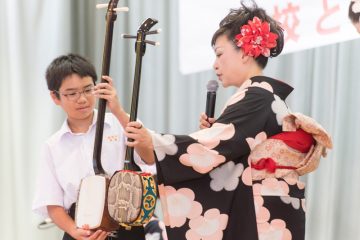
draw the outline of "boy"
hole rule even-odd
[[[43,148],[42,161],[33,207],[33,211],[45,217],[50,217],[57,226],[66,232],[63,239],[107,239],[108,233],[100,230],[93,232],[87,229],[77,228],[74,221],[68,213],[72,205],[72,209],[76,201],[81,179],[94,173],[92,161],[92,156],[95,136],[97,113],[95,109],[96,98],[102,98],[107,100],[107,106],[111,113],[106,113],[105,118],[102,151],[102,162],[104,170],[110,175],[123,168],[125,151],[125,138],[123,134],[124,128],[130,119],[127,114],[122,108],[118,100],[116,91],[111,78],[107,76],[102,76],[108,83],[95,84],[97,77],[94,66],[83,57],[74,54],[70,54],[55,58],[46,70],[46,79],[52,100],[66,112],[67,118],[60,129],[46,141]],[[153,155],[145,149],[136,148],[136,152],[140,155],[135,154],[135,161],[143,171],[155,173],[155,166],[146,165],[140,158],[146,158],[148,154]]]

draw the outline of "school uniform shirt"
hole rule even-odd
[[[211,128],[201,130],[190,135],[152,134],[156,160],[160,196],[168,238],[179,240],[198,240],[202,239],[221,240],[244,240],[269,239],[273,240],[296,239],[304,239],[305,219],[305,213],[300,201],[303,197],[303,188],[293,183],[288,183],[283,179],[275,179],[261,181],[253,183],[248,158],[251,149],[258,143],[265,139],[282,131],[282,119],[289,111],[284,101],[293,88],[282,82],[263,76],[257,76],[246,81],[228,101],[222,113]]]
[[[84,177],[95,175],[93,167],[93,153],[96,127],[97,111],[95,110],[92,124],[86,133],[73,133],[69,127],[66,119],[60,129],[45,142],[42,152],[42,159],[36,187],[36,191],[32,207],[34,212],[39,214],[47,219],[48,215],[46,206],[51,205],[63,206],[67,211],[72,204],[76,202],[81,181]],[[115,116],[111,113],[106,113],[105,117],[101,157],[102,165],[106,173],[111,176],[115,171],[123,169],[126,145],[125,144],[126,138],[123,133],[124,131],[121,125]],[[134,155],[135,161],[144,172],[156,173],[156,169],[155,165],[150,166],[144,163],[136,153]]]

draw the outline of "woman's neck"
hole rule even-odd
[[[255,76],[259,76],[263,75],[263,69],[261,68],[256,64],[255,64],[253,65],[251,66],[253,67],[249,67],[249,70],[247,74],[247,78],[245,79],[249,79]]]

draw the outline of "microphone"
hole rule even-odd
[[[54,226],[54,225],[53,221],[49,218],[44,219],[42,222],[39,223],[37,227],[39,228],[37,229],[46,229]]]
[[[209,80],[207,84],[207,93],[206,108],[205,112],[209,119],[214,117],[215,104],[216,98],[216,92],[218,88],[218,82],[215,80]]]

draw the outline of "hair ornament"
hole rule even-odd
[[[353,6],[352,4],[352,9],[351,9],[355,14],[360,13],[360,0],[354,0],[351,2],[354,2]]]
[[[248,21],[248,24],[243,25],[240,30],[240,33],[235,36],[235,42],[238,47],[242,48],[245,54],[252,57],[257,58],[260,54],[266,57],[270,57],[270,49],[276,47],[278,35],[274,33],[270,32],[270,27],[269,23],[265,21],[261,21],[258,17],[254,17],[253,19]]]

